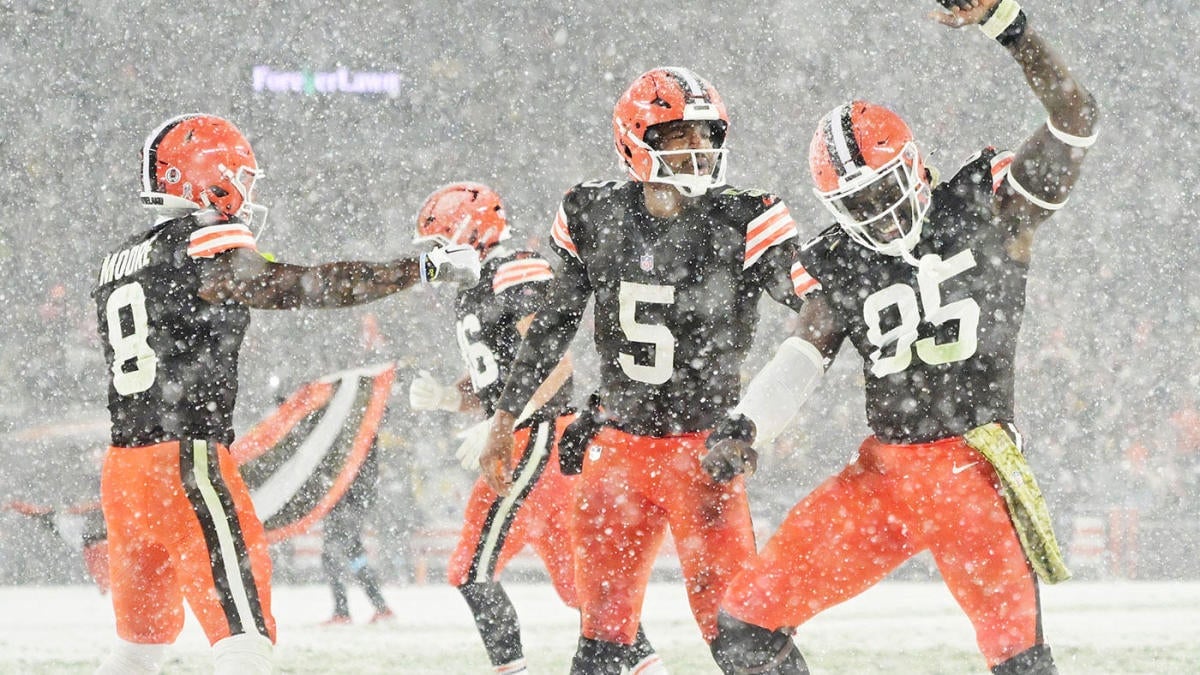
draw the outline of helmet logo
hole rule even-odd
[[[189,200],[193,200],[193,191],[192,184],[189,182],[183,185],[182,190],[182,198]]]
[[[175,184],[179,182],[182,176],[181,171],[176,167],[173,166],[168,168],[164,174],[163,179],[166,182],[170,184]]]

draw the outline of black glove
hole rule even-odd
[[[739,474],[752,475],[757,468],[758,453],[752,447],[756,433],[753,422],[742,415],[730,415],[719,422],[706,440],[706,446],[710,451],[701,459],[701,465],[705,472],[717,483],[727,483]]]
[[[957,8],[966,10],[971,8],[971,4],[972,0],[938,0],[939,4],[948,9],[952,9]]]
[[[600,406],[600,397],[598,392],[593,392],[589,397],[587,407],[579,413],[576,419],[565,428],[558,444],[560,470],[565,475],[575,475],[581,473],[585,452],[591,441],[603,426],[605,421]]]

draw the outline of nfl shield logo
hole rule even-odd
[[[647,251],[642,254],[640,261],[640,268],[644,271],[649,272],[654,269],[654,257],[652,252]]]

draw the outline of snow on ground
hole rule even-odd
[[[366,625],[371,610],[357,589],[352,589],[352,609],[359,624],[329,628],[320,625],[331,609],[325,586],[286,586],[275,589],[275,609],[279,625],[278,664],[282,673],[488,673],[488,663],[463,600],[446,585],[391,587],[385,591],[399,618],[387,625]],[[1044,626],[1062,673],[1200,673],[1200,583],[1142,582],[1071,582],[1043,589]],[[940,583],[887,582],[817,617],[799,630],[798,639],[814,674],[855,673],[987,673],[981,657],[975,652],[971,628]],[[91,587],[23,587],[0,587],[0,674],[91,673],[112,640],[112,621],[108,600]],[[566,673],[576,639],[577,614],[563,607],[546,584],[506,584],[522,620],[531,673]],[[673,673],[706,675],[717,672],[692,622],[680,583],[652,583],[644,612],[646,629]],[[190,617],[165,673],[207,673],[211,667],[208,647],[201,631]]]

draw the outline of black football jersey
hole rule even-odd
[[[541,308],[554,273],[548,261],[531,251],[512,251],[498,246],[484,259],[479,283],[460,292],[456,299],[456,336],[474,390],[488,416],[493,414],[521,340],[516,323]],[[542,409],[544,416],[554,417],[569,403],[573,384],[568,380]]]
[[[831,306],[843,331],[863,358],[868,422],[877,437],[892,443],[920,443],[961,434],[982,423],[1013,420],[1015,353],[1024,310],[1027,265],[1012,259],[1005,249],[1011,235],[996,218],[994,194],[1012,158],[989,147],[965,165],[951,180],[933,189],[931,208],[913,255],[917,268],[902,258],[880,254],[855,243],[836,225],[801,247],[799,258],[809,283]]]
[[[722,188],[687,203],[682,213],[671,219],[657,219],[645,211],[641,182],[613,182],[576,185],[563,199],[551,232],[554,248],[564,261],[550,295],[522,347],[500,407],[521,404],[573,336],[589,298],[595,301],[594,342],[600,358],[602,403],[612,424],[636,435],[661,436],[707,429],[740,398],[740,367],[753,339],[758,317],[758,302],[764,289],[780,302],[798,309],[801,303],[790,276],[797,233],[787,206],[771,193]]]
[[[249,308],[239,303],[211,304],[198,297],[201,265],[219,253],[235,248],[255,248],[254,238],[249,229],[238,221],[217,222],[190,216],[162,223],[131,239],[104,258],[92,296],[97,304],[98,327],[108,367],[108,405],[111,417],[112,445],[127,447],[148,445],[175,439],[198,438],[228,444],[233,440],[232,418],[237,393],[238,353],[249,319]]]

